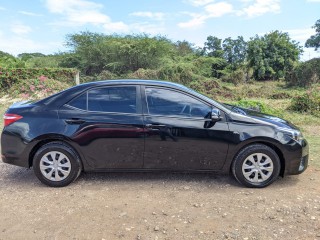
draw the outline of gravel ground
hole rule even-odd
[[[250,189],[241,187],[232,177],[226,176],[206,174],[156,173],[90,173],[82,174],[79,179],[68,187],[56,189],[44,186],[36,178],[31,170],[0,163],[0,239],[184,239],[320,239],[320,185],[319,170],[309,167],[305,173],[298,176],[288,176],[284,179],[280,178],[269,187],[262,189]]]

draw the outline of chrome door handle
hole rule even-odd
[[[145,124],[146,128],[161,128],[166,127],[166,125],[156,124],[146,124],[146,126]]]

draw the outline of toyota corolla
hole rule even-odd
[[[246,186],[259,188],[267,186],[273,182],[280,176],[302,173],[308,166],[308,144],[297,127],[282,119],[254,111],[220,103],[181,85],[169,82],[146,80],[110,80],[81,84],[39,101],[27,101],[14,104],[4,113],[4,127],[1,137],[2,160],[6,163],[33,169],[40,181],[52,187],[61,187],[70,184],[84,171],[187,171],[231,173],[241,183]]]

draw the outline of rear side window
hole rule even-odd
[[[109,112],[133,113],[136,113],[136,86],[125,86],[123,87],[106,87],[93,89],[88,91],[88,111]]]
[[[86,110],[87,110],[87,94],[86,92],[77,97],[71,100],[68,104],[68,105],[79,109]]]

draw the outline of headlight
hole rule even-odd
[[[299,141],[303,140],[303,136],[301,132],[299,131],[294,131],[293,135],[293,139],[297,141]]]
[[[303,137],[302,133],[298,130],[283,128],[279,128],[280,132],[281,132],[285,135],[289,136],[290,138],[296,140],[294,141],[299,141],[303,140],[304,137]]]

